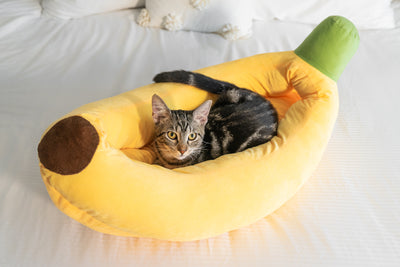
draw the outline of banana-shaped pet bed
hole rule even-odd
[[[225,80],[238,86],[252,90],[269,99],[278,111],[280,119],[277,136],[267,143],[238,153],[227,155],[192,166],[171,170],[151,164],[155,157],[145,146],[152,142],[153,128],[151,105],[152,95],[156,93],[167,102],[172,109],[194,109],[207,99],[215,99],[216,96],[190,86],[166,83],[152,84],[106,99],[80,107],[50,126],[44,134],[38,147],[41,173],[48,192],[55,205],[70,217],[95,230],[105,233],[123,236],[148,237],[166,240],[185,241],[207,238],[248,225],[266,216],[277,209],[296,193],[316,168],[329,139],[338,111],[338,95],[336,82],[348,62],[357,49],[359,40],[358,33],[353,24],[343,17],[329,17],[320,24],[295,51],[262,54],[202,69],[198,72],[220,80]]]

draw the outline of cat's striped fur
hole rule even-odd
[[[182,71],[163,72],[154,77],[154,82],[172,82],[188,84],[220,96],[211,108],[211,100],[207,101],[193,111],[175,110],[170,110],[157,94],[153,96],[153,117],[155,124],[156,138],[153,144],[153,148],[157,156],[157,163],[168,168],[182,167],[218,157],[224,154],[235,153],[267,142],[276,135],[278,123],[277,112],[269,101],[256,93],[246,89],[239,88],[233,84],[213,79],[202,74]]]

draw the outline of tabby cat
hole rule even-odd
[[[157,157],[156,163],[169,169],[195,164],[207,160],[214,159],[225,154],[238,152],[268,142],[277,132],[278,121],[277,112],[269,101],[256,93],[246,89],[240,88],[230,83],[213,79],[202,74],[179,70],[180,71],[164,72],[157,75],[153,79],[156,83],[167,82],[173,82],[191,85],[215,94],[220,95],[213,106],[211,100],[206,101],[193,111],[179,110],[170,110],[159,96],[153,94],[152,103],[152,114],[155,125],[155,131],[156,137],[152,145]]]

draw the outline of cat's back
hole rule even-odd
[[[267,142],[276,135],[278,120],[277,112],[270,102],[258,94],[249,90],[240,88],[232,88],[221,93],[219,97],[211,109],[209,116],[209,121],[206,127],[205,143],[209,145],[210,158],[215,158],[225,154],[239,152],[244,150]]]

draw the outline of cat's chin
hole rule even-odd
[[[183,154],[185,155],[181,155],[175,158],[178,160],[184,160],[188,158],[188,154]]]

